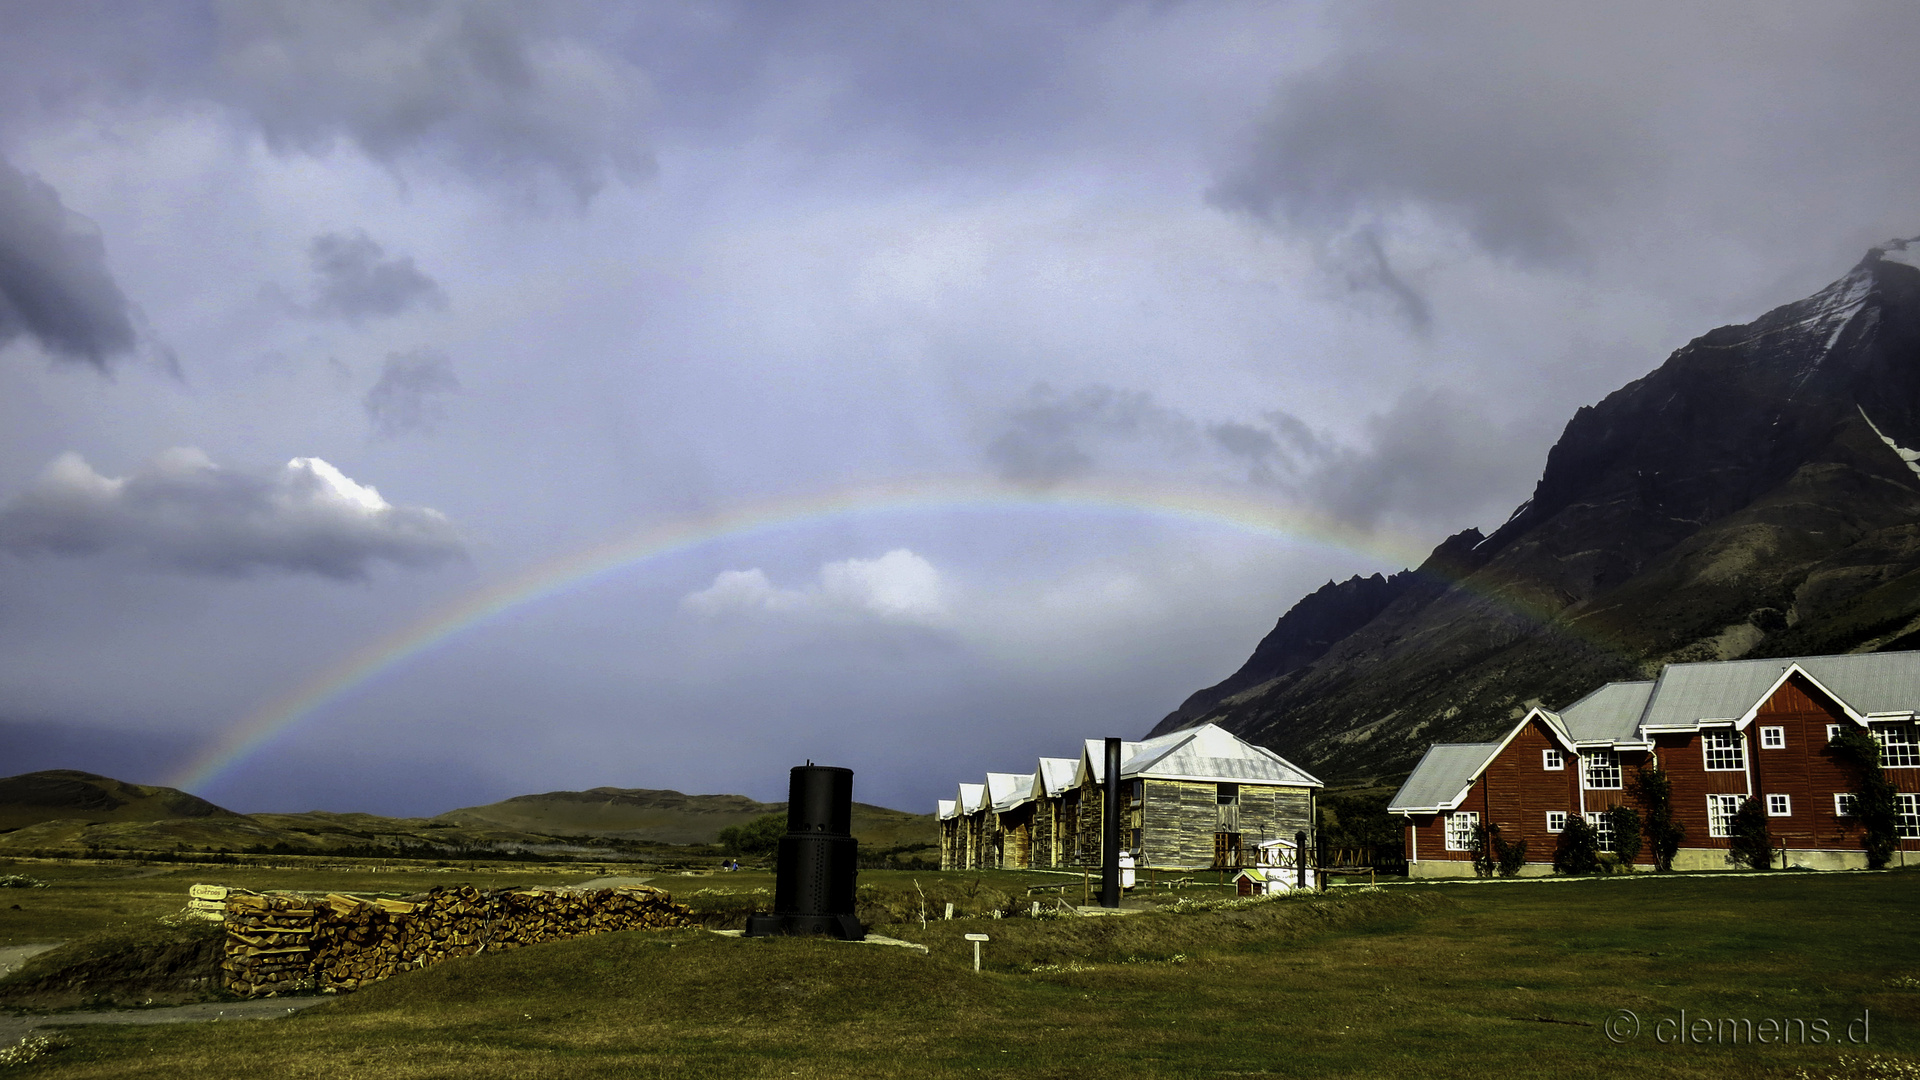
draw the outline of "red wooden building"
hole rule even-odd
[[[1920,651],[1669,665],[1655,681],[1610,683],[1558,712],[1534,708],[1497,742],[1433,745],[1391,802],[1389,811],[1404,816],[1409,873],[1417,877],[1471,876],[1470,839],[1479,824],[1498,825],[1505,841],[1526,841],[1529,862],[1521,873],[1550,873],[1553,850],[1570,815],[1579,814],[1602,831],[1602,848],[1612,847],[1603,813],[1616,804],[1637,805],[1631,794],[1635,770],[1655,757],[1671,782],[1673,813],[1685,832],[1675,869],[1724,868],[1727,864],[1729,821],[1746,798],[1758,798],[1765,809],[1778,865],[1824,870],[1866,866],[1861,828],[1850,813],[1854,772],[1827,745],[1838,728],[1849,724],[1870,732],[1881,745],[1883,770],[1899,793],[1899,848],[1894,865],[1920,861],[1920,743],[1916,742],[1915,713],[1920,707]],[[1651,845],[1643,845],[1637,862],[1652,865]]]

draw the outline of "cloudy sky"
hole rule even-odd
[[[55,3],[6,0],[0,27],[0,773],[65,766],[178,784],[237,809],[430,813],[525,792],[609,785],[783,797],[786,768],[807,758],[855,768],[858,798],[917,810],[986,769],[1020,771],[1088,736],[1141,734],[1189,693],[1232,672],[1284,608],[1329,578],[1397,569],[1454,530],[1497,525],[1526,495],[1564,421],[1700,333],[1816,291],[1883,239],[1920,233],[1920,13],[1903,5],[1012,3]],[[633,555],[579,576],[606,549]]]

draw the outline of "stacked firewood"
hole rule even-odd
[[[350,990],[409,969],[484,951],[498,951],[539,942],[630,929],[659,929],[697,925],[685,907],[673,903],[666,892],[641,886],[587,891],[552,889],[506,889],[487,891],[461,886],[438,889],[402,900],[368,899],[334,893],[319,899],[231,890],[225,895],[227,943],[223,971],[227,988],[238,995],[261,996],[310,989]]]

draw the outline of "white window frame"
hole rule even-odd
[[[1445,848],[1449,851],[1469,851],[1476,831],[1479,825],[1479,812],[1463,811],[1456,811],[1447,816],[1445,824]]]
[[[1826,725],[1826,732],[1828,744],[1832,742],[1838,737],[1843,725],[1836,723],[1830,723]]]
[[[1563,832],[1569,819],[1569,811],[1546,811],[1546,832],[1555,834]]]
[[[1597,750],[1581,754],[1583,787],[1588,790],[1623,790],[1623,770],[1618,752],[1613,750]],[[1596,781],[1596,771],[1603,774]]]
[[[1869,729],[1881,749],[1881,763],[1884,768],[1920,768],[1920,744],[1916,743],[1912,722],[1870,723]]]
[[[1911,793],[1901,792],[1896,795],[1897,819],[1897,836],[1903,840],[1920,839],[1920,793]]]
[[[1767,814],[1771,817],[1788,817],[1792,816],[1790,795],[1785,793],[1769,793],[1766,797]]]
[[[1835,793],[1833,797],[1836,818],[1852,818],[1856,816],[1857,798],[1856,793]]]
[[[1564,754],[1559,749],[1549,748],[1543,751],[1543,769],[1547,771],[1563,771],[1565,762]]]
[[[1746,763],[1744,733],[1734,729],[1706,729],[1702,733],[1703,764],[1706,771],[1715,772],[1730,772],[1745,771]],[[1738,764],[1724,764],[1729,753],[1738,757]],[[1715,764],[1716,754],[1721,755],[1722,764]]]
[[[1760,744],[1762,749],[1785,749],[1785,730],[1783,726],[1762,726],[1760,730]]]
[[[1708,829],[1709,836],[1715,838],[1730,838],[1732,821],[1745,797],[1737,794],[1716,793],[1707,795]]]
[[[1604,852],[1615,852],[1615,838],[1611,820],[1605,812],[1587,812],[1584,816],[1589,827],[1593,830],[1597,850]]]

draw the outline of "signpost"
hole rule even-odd
[[[981,943],[991,940],[987,934],[969,933],[964,935],[965,939],[973,943],[974,955],[974,970],[977,974],[981,969]]]

